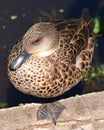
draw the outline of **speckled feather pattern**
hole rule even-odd
[[[57,28],[62,26],[63,27],[58,29],[59,43],[58,47],[55,52],[50,55],[45,57],[31,56],[21,67],[14,71],[10,71],[9,67],[11,63],[18,55],[23,47],[22,42],[23,36],[22,38],[13,48],[9,56],[8,61],[8,74],[11,81],[16,88],[24,93],[25,93],[39,97],[49,98],[51,97],[55,97],[62,94],[70,89],[78,83],[84,76],[87,72],[90,66],[92,59],[94,48],[94,40],[92,34],[92,29],[93,29],[92,25],[93,19],[88,20],[87,22],[82,18],[78,19],[71,19],[55,22],[50,22]],[[40,26],[42,26],[42,23],[40,23]]]

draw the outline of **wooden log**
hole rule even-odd
[[[69,98],[58,101],[65,106],[65,108],[58,120],[56,126],[50,121],[48,120],[43,120],[37,121],[37,111],[39,108],[41,104],[32,103],[15,107],[3,109],[0,109],[0,130],[104,130],[104,92],[96,92],[98,93],[94,93],[78,96]]]

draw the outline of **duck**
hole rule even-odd
[[[94,19],[91,17],[88,9],[83,9],[82,14],[80,18],[73,19],[71,18],[60,20],[45,22],[39,22],[35,24],[27,30],[27,31],[21,38],[13,47],[9,55],[8,60],[8,67],[7,67],[9,79],[16,89],[26,94],[38,97],[45,98],[49,99],[50,98],[56,97],[64,93],[69,90],[81,81],[89,69],[91,64],[94,51],[94,39],[93,34],[94,24]],[[55,124],[57,115],[52,117],[51,115],[52,111],[46,109],[59,109],[61,112],[64,108],[62,104],[61,106],[59,103],[51,103],[47,104],[43,104],[43,107],[40,108],[40,113],[38,118],[40,119],[44,119],[45,117],[43,116],[47,115],[53,119],[51,119]],[[51,112],[47,114],[44,114],[48,112],[51,111]],[[51,105],[51,107],[49,106],[46,105]]]

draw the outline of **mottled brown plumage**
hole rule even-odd
[[[62,94],[70,89],[74,86],[81,80],[88,70],[90,66],[92,59],[94,48],[94,44],[93,46],[94,41],[92,32],[93,32],[94,25],[94,21],[90,16],[88,10],[85,9],[82,14],[82,17],[78,19],[68,19],[50,22],[41,22],[34,25],[27,31],[21,39],[13,48],[9,56],[8,61],[8,74],[11,81],[16,88],[24,93],[25,93],[39,97],[49,98],[54,97],[55,97]]]

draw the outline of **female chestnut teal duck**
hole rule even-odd
[[[30,28],[18,42],[13,48],[9,56],[8,61],[8,74],[11,81],[16,88],[24,93],[39,97],[48,98],[59,96],[73,87],[81,80],[87,72],[90,66],[92,59],[94,48],[93,30],[94,26],[94,21],[92,17],[90,17],[88,9],[84,9],[81,18],[77,19],[68,19],[56,21],[48,22],[41,22],[37,23]]]

